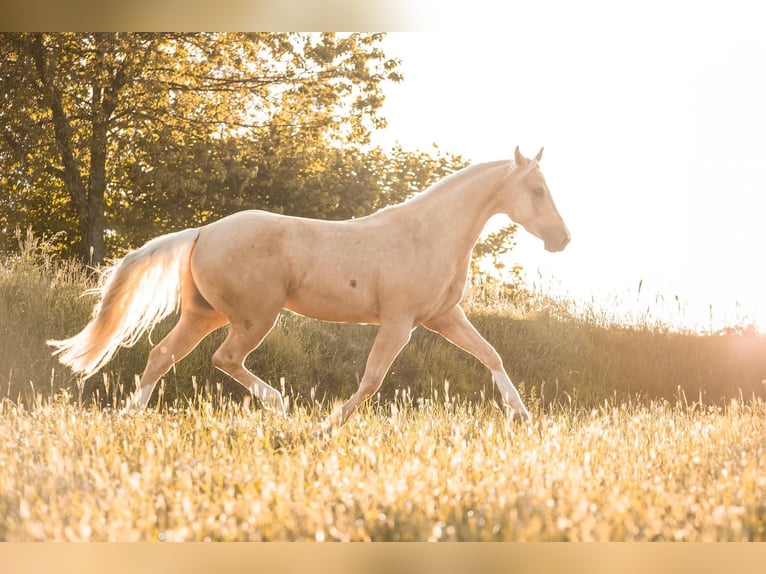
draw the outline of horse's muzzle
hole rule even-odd
[[[565,248],[569,243],[571,239],[570,233],[565,229],[564,233],[557,238],[553,239],[546,239],[544,243],[544,247],[546,251],[553,252],[559,252],[565,249]]]

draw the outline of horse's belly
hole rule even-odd
[[[362,293],[355,292],[359,287],[350,280],[347,286],[332,289],[306,286],[290,294],[284,304],[285,308],[305,316],[327,321],[357,323],[378,323],[379,319],[377,311],[372,301]]]

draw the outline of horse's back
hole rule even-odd
[[[465,268],[460,273],[455,264],[434,253],[432,239],[420,236],[419,227],[392,212],[358,220],[326,221],[287,216],[260,211],[242,211],[202,227],[192,258],[192,276],[203,296],[228,317],[242,309],[263,305],[278,305],[308,316],[330,321],[377,323],[387,314],[409,313],[416,318],[425,318],[445,306],[453,305],[459,298],[465,278]]]
[[[202,295],[224,314],[231,315],[244,308],[270,304],[282,306],[306,315],[327,320],[374,322],[378,316],[374,305],[377,276],[374,270],[375,261],[364,250],[364,232],[350,222],[332,222],[294,217],[253,210],[235,213],[202,228],[192,258],[192,275]]]

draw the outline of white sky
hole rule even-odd
[[[549,255],[538,241],[522,231],[512,259],[525,266],[530,281],[579,299],[622,304],[624,312],[643,313],[648,305],[658,312],[664,299],[676,322],[707,325],[712,303],[714,328],[743,316],[766,328],[766,225],[766,22],[757,3],[639,1],[626,8],[622,2],[525,2],[525,6],[485,6],[484,2],[461,3],[465,10],[437,11],[443,2],[420,14],[423,23],[440,28],[433,32],[390,33],[385,42],[386,55],[403,59],[404,82],[387,86],[383,112],[390,125],[374,137],[384,148],[398,141],[408,149],[429,149],[432,143],[475,162],[510,157],[517,144],[528,157],[546,146],[541,168],[572,235],[572,244],[562,253]],[[675,296],[681,297],[683,312],[678,312]]]

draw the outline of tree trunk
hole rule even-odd
[[[105,224],[106,166],[106,158],[108,119],[113,108],[109,103],[107,97],[102,97],[102,90],[94,84],[93,88],[92,105],[93,119],[90,146],[90,163],[88,193],[88,235],[84,237],[92,259],[91,264],[102,264],[106,255],[104,238]]]
[[[46,51],[42,37],[39,33],[34,39],[32,52],[45,99],[51,111],[55,140],[60,153],[63,170],[54,170],[62,179],[68,190],[78,216],[78,227],[81,235],[80,256],[84,263],[97,266],[103,264],[106,255],[104,237],[105,226],[104,201],[106,186],[106,137],[108,126],[108,116],[114,108],[109,109],[105,117],[100,91],[93,94],[94,101],[101,109],[93,115],[93,128],[91,140],[91,162],[88,186],[86,187],[74,150],[72,135],[72,127],[64,109],[60,92],[53,78],[54,74],[49,68]]]

